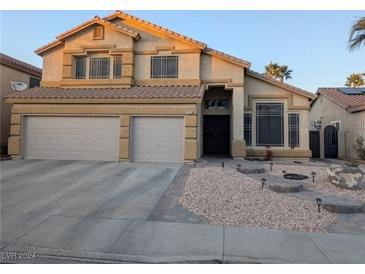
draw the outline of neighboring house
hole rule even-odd
[[[353,147],[358,136],[365,136],[365,88],[319,88],[317,92],[317,98],[312,102],[310,111],[311,131],[311,138],[316,138],[317,140],[311,140],[311,143],[318,143],[312,151],[313,155],[319,156],[322,158],[358,158],[357,154]]]
[[[37,54],[43,57],[43,73],[41,87],[8,96],[7,102],[13,104],[12,117],[12,135],[9,140],[11,157],[33,159],[70,159],[172,162],[193,161],[205,154],[226,154],[238,159],[246,156],[259,157],[266,156],[266,146],[271,145],[274,156],[305,158],[310,157],[308,116],[311,101],[315,95],[249,70],[250,63],[241,59],[210,48],[206,44],[122,12],[118,11],[103,19],[96,17],[57,36],[56,40],[36,50]]]
[[[5,103],[4,98],[14,92],[11,86],[10,82],[21,82],[26,84],[30,89],[39,85],[42,73],[41,69],[1,53],[0,54],[0,77],[1,87],[0,91],[1,97],[1,140],[1,155],[7,154],[8,138],[10,134],[10,129],[11,107],[9,104]]]

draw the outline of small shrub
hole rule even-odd
[[[357,138],[355,144],[353,146],[357,154],[361,160],[365,160],[365,146],[364,137],[360,136],[358,137]]]

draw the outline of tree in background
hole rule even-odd
[[[278,80],[282,82],[284,82],[284,80],[291,79],[291,74],[293,71],[287,68],[289,67],[285,65],[280,65],[276,63],[270,62],[269,64],[265,66],[265,74],[270,77],[276,80]]]
[[[360,48],[363,45],[365,45],[365,17],[363,17],[356,21],[355,23],[352,27],[350,31],[350,36],[348,42],[348,47],[350,51]]]
[[[352,88],[354,88],[359,87],[364,85],[364,80],[361,74],[352,73],[349,77],[348,75],[345,85]]]

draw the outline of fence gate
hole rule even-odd
[[[324,144],[325,158],[337,158],[338,156],[338,133],[337,129],[333,126],[331,125],[329,125],[325,127],[324,132]]]
[[[315,158],[319,158],[320,156],[320,136],[319,131],[310,131],[309,134],[310,139],[309,141],[310,147],[311,152],[312,150],[312,157]]]

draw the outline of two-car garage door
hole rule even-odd
[[[81,160],[116,161],[119,159],[119,150],[120,122],[118,117],[70,117],[26,116],[23,122],[23,155],[25,159]],[[183,162],[184,119],[177,117],[135,117],[132,121],[131,148],[132,161],[151,162]]]
[[[43,159],[66,160],[82,160],[105,161],[117,161],[119,158],[119,128],[120,126],[119,117],[58,117],[36,116],[30,116],[24,118],[23,137],[23,150],[25,159]]]

